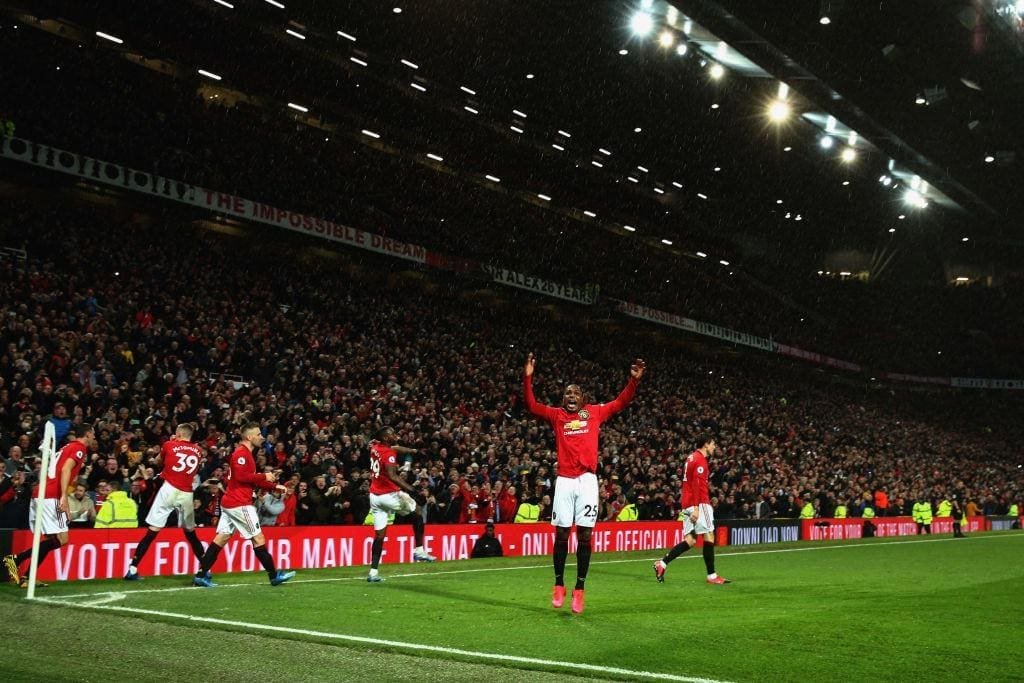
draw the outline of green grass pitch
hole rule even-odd
[[[692,551],[670,565],[664,585],[656,582],[650,565],[657,552],[595,554],[588,581],[586,611],[580,615],[550,607],[551,559],[538,557],[382,566],[383,584],[366,584],[364,567],[301,571],[293,582],[271,589],[263,573],[217,575],[218,589],[190,588],[187,578],[150,578],[142,582],[101,581],[55,584],[39,590],[33,603],[14,585],[0,586],[0,638],[9,645],[1,676],[5,680],[278,680],[394,680],[416,678],[465,681],[562,680],[577,678],[627,680],[794,681],[964,680],[1005,681],[1024,679],[1021,617],[1024,606],[1024,533],[1000,532],[960,539],[923,537],[719,549],[717,570],[735,582],[724,586],[706,585],[701,555]],[[570,564],[565,575],[570,584],[576,570]]]

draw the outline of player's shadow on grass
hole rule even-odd
[[[521,611],[535,613],[549,613],[553,610],[550,606],[544,607],[501,599],[492,596],[479,596],[464,592],[440,589],[434,586],[414,585],[408,583],[395,581],[388,585],[389,590],[402,590],[419,594],[433,596],[449,600],[476,603],[489,607],[499,606]],[[539,597],[544,599],[544,603],[548,602],[549,598],[541,592]]]

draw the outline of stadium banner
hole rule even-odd
[[[14,137],[2,139],[0,143],[0,157],[15,160],[89,180],[202,208],[227,215],[310,235],[338,243],[424,264],[427,262],[427,248],[409,244],[305,214],[274,207],[251,200],[132,169],[122,165],[103,161]]]
[[[728,328],[687,318],[622,300],[612,299],[616,304],[616,310],[628,316],[663,325],[737,344],[768,351],[773,351],[773,342],[767,339]]]
[[[907,382],[932,385],[947,386],[951,385],[951,378],[939,377],[923,376],[899,373],[882,372],[878,374],[883,378],[894,381]]]
[[[857,364],[841,360],[822,354],[779,343],[774,343],[774,352],[784,355],[804,360],[818,364],[847,370],[855,372],[860,372],[862,368]]]
[[[716,529],[724,528],[728,530],[728,545],[745,545],[793,542],[801,540],[801,524],[799,520],[793,519],[784,520],[716,520]]]
[[[301,569],[369,565],[374,534],[372,526],[345,526],[264,527],[268,548],[278,568]],[[45,581],[62,580],[110,579],[123,577],[145,529],[72,529],[66,547],[51,552],[39,570],[39,578]],[[594,552],[645,550],[664,550],[683,540],[682,525],[674,521],[660,522],[599,522],[591,535]],[[184,575],[197,571],[198,563],[180,529],[165,529],[153,543],[139,569],[144,576]],[[442,561],[468,559],[477,538],[483,533],[483,524],[427,525],[424,539],[426,549]],[[542,556],[551,554],[554,542],[554,528],[545,524],[496,524],[496,535],[502,544],[505,556]],[[228,542],[213,568],[214,572],[262,571],[249,543],[236,535]],[[411,525],[394,525],[388,529],[382,559],[384,563],[411,562],[415,543]],[[33,534],[25,529],[13,532],[12,552],[18,552],[30,546]],[[196,530],[202,542],[209,543],[215,534],[215,528],[201,528]],[[575,552],[575,535],[570,535],[570,552]]]
[[[592,305],[596,298],[594,285],[576,286],[564,285],[503,268],[494,266],[482,265],[483,270],[491,277],[493,282],[581,304]]]
[[[1024,380],[1018,379],[997,379],[954,377],[950,379],[951,386],[962,388],[997,389],[1024,390]]]

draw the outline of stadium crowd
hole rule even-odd
[[[311,123],[357,130],[366,122],[352,111],[327,108],[320,121],[296,121],[266,104],[281,93],[268,91],[264,69],[243,70],[233,83],[254,97],[228,103],[192,75],[179,79],[161,71],[158,56],[185,58],[189,46],[170,41],[154,27],[139,26],[143,55],[128,58],[22,25],[18,30],[4,24],[0,57],[19,66],[7,87],[0,118],[15,122],[17,135],[286,208],[303,211],[481,263],[504,267],[567,284],[597,283],[602,294],[767,337],[882,370],[944,376],[1024,377],[1017,349],[1024,334],[1024,319],[1016,306],[1022,282],[1014,279],[996,288],[843,283],[794,275],[779,296],[747,276],[754,268],[736,271],[654,250],[621,248],[621,237],[413,162],[408,154],[369,147],[346,136],[331,134]],[[445,113],[389,96],[373,100],[399,149],[416,148],[428,140],[439,146],[466,149],[468,167],[487,167],[497,143],[492,132],[450,126]],[[258,63],[267,58],[218,21],[185,12],[185,31],[201,32],[237,63]],[[602,195],[633,213],[645,210],[635,195],[620,187],[592,186],[592,174],[575,176],[563,191],[581,193],[574,201]],[[501,163],[544,184],[565,180],[520,147],[504,148]],[[297,52],[291,76],[309,92],[320,92],[336,68]],[[328,93],[339,100],[363,101],[380,83],[335,75]],[[547,254],[540,258],[530,245],[543,243]],[[587,259],[578,258],[582,240],[587,243]],[[324,187],[351,189],[343,192],[322,192]],[[712,242],[708,250],[728,248]]]
[[[82,523],[89,525],[89,499],[102,506],[112,482],[137,503],[143,519],[160,473],[159,447],[182,421],[194,422],[206,457],[197,480],[197,522],[215,524],[226,457],[242,421],[258,420],[267,436],[258,464],[281,471],[288,493],[260,501],[265,524],[363,524],[368,510],[368,442],[382,425],[395,426],[401,444],[418,448],[406,475],[427,497],[429,522],[512,522],[521,503],[536,503],[545,520],[556,473],[553,436],[522,409],[522,362],[528,350],[538,354],[536,389],[539,400],[557,404],[564,383],[575,380],[597,402],[613,398],[636,355],[647,359],[648,373],[633,404],[601,429],[602,519],[614,519],[629,505],[644,519],[675,519],[682,464],[698,433],[710,430],[719,436],[711,481],[719,518],[795,517],[809,500],[823,517],[844,502],[854,516],[881,490],[892,503],[888,513],[907,510],[919,496],[936,500],[955,495],[986,513],[1001,513],[1021,498],[1019,396],[875,389],[754,351],[733,355],[693,347],[655,327],[623,318],[600,319],[584,307],[536,305],[513,290],[491,293],[456,275],[425,271],[372,255],[332,259],[299,238],[269,233],[244,240],[188,224],[177,216],[14,201],[0,220],[2,245],[24,247],[27,257],[0,260],[0,447],[6,459],[0,483],[0,526],[25,527],[30,484],[38,477],[38,451],[44,423],[53,420],[60,438],[78,421],[98,424],[98,447],[78,484]]]

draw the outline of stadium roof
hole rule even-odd
[[[705,253],[766,278],[778,267],[810,275],[845,254],[876,278],[886,269],[932,278],[944,264],[972,263],[978,272],[1017,268],[1012,220],[1024,207],[1016,129],[1023,101],[1021,16],[1011,1],[911,0],[865,5],[832,0],[802,3],[688,0],[567,3],[454,0],[438,3],[236,0],[191,0],[175,8],[156,9],[144,29],[155,43],[174,47],[166,56],[207,65],[229,84],[248,67],[217,43],[182,30],[170,15],[180,11],[236,26],[240,41],[256,41],[277,58],[275,72],[262,73],[294,111],[339,114],[408,154],[424,156],[495,191],[493,200],[513,211],[525,203],[538,207],[618,235],[625,249],[666,249],[683,258]],[[85,25],[109,26],[113,36],[139,32],[116,2],[43,3],[45,10]],[[338,81],[324,84],[318,96],[283,91],[304,59],[320,59],[335,67]]]

